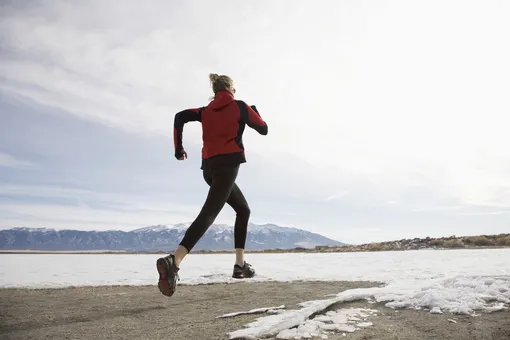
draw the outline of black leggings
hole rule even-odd
[[[235,248],[245,248],[248,223],[250,215],[250,209],[244,196],[235,182],[239,169],[239,165],[221,165],[212,167],[204,167],[203,172],[204,179],[210,187],[206,200],[199,214],[187,230],[180,245],[183,246],[190,252],[191,250],[214,222],[216,218],[226,203],[230,205],[236,213],[234,230]]]

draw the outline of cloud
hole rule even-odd
[[[459,215],[470,216],[475,216],[494,215],[499,215],[510,214],[510,210],[500,210],[498,211],[477,212],[471,212],[459,213]]]
[[[198,211],[194,204],[180,204],[176,201],[148,195],[139,194],[98,192],[85,189],[68,188],[57,186],[34,186],[1,184],[0,189],[2,201],[0,205],[0,213],[2,217],[0,228],[8,228],[18,226],[36,227],[45,226],[56,228],[67,228],[100,230],[111,229],[129,230],[135,228],[156,224],[172,224],[187,221]]]
[[[419,207],[412,209],[412,211],[417,212],[428,212],[453,211],[457,210],[464,209],[467,207],[465,206],[425,206],[423,207]]]
[[[325,198],[325,201],[330,201],[342,199],[344,196],[348,195],[348,191],[341,191],[336,193],[335,193]]]
[[[86,206],[91,204],[97,206],[105,207],[109,210],[117,210],[123,212],[127,211],[138,212],[148,212],[146,213],[166,211],[189,212],[191,207],[185,204],[177,204],[174,202],[163,201],[159,199],[152,198],[148,195],[136,195],[125,193],[110,193],[103,191],[99,192],[85,189],[68,188],[59,186],[37,186],[0,184],[0,190],[2,194],[14,198],[27,198],[31,197],[41,199],[45,199],[71,201],[78,205]]]
[[[59,229],[102,230],[118,229],[119,230],[133,229],[149,225],[158,224],[166,224],[177,223],[172,219],[180,216],[183,218],[188,215],[182,214],[170,213],[166,211],[153,209],[143,212],[139,209],[131,210],[127,209],[121,212],[107,209],[101,209],[95,208],[85,205],[74,206],[50,204],[38,203],[40,204],[15,204],[12,203],[0,205],[0,213],[3,217],[0,223],[0,228],[9,228],[14,226],[35,227],[45,226]]]
[[[23,160],[18,159],[8,154],[0,152],[0,167],[5,167],[19,169],[25,170],[27,169],[31,169],[35,168],[35,164],[29,161]]]
[[[210,95],[207,74],[222,68],[218,63],[202,64],[201,56],[207,53],[209,59],[214,60],[217,44],[202,36],[196,29],[184,30],[187,22],[198,22],[206,14],[205,3],[198,7],[203,9],[199,17],[189,12],[191,7],[182,8],[170,7],[163,2],[150,9],[133,2],[126,2],[120,13],[118,6],[95,1],[69,6],[65,2],[40,3],[39,11],[29,11],[19,8],[11,8],[0,23],[3,50],[9,51],[0,64],[0,69],[3,81],[0,88],[7,93],[28,98],[40,104],[51,106],[86,119],[134,132],[166,134],[173,121],[172,114],[186,107],[205,103]],[[238,18],[230,21],[237,29],[256,22],[254,17]],[[139,25],[128,19],[132,13],[136,13]],[[228,29],[218,26],[219,31],[223,32]],[[236,21],[243,22],[240,27]],[[189,18],[182,19],[183,14]]]
[[[505,212],[510,206],[510,158],[509,109],[510,47],[503,42],[510,27],[510,5],[500,1],[411,3],[407,1],[328,2],[317,4],[299,0],[290,5],[266,1],[244,4],[191,1],[183,3],[160,1],[148,6],[136,1],[124,1],[121,7],[109,2],[91,0],[79,3],[34,1],[28,5],[15,2],[0,4],[0,104],[13,103],[14,110],[2,108],[0,172],[9,196],[3,210],[20,212],[28,199],[33,218],[50,222],[45,206],[55,214],[55,224],[63,216],[76,213],[79,223],[113,223],[115,208],[120,221],[167,219],[165,206],[184,207],[175,217],[190,219],[201,205],[207,191],[198,170],[201,135],[200,123],[185,126],[184,143],[191,158],[184,165],[172,159],[173,114],[181,109],[205,105],[211,93],[207,76],[210,71],[232,75],[240,98],[256,105],[271,128],[268,137],[245,130],[248,163],[242,166],[239,182],[254,209],[254,220],[291,224],[329,233],[342,240],[350,230],[379,229],[379,233],[352,232],[360,237],[382,237],[426,230],[448,230],[466,222],[460,214],[477,214],[478,231],[491,222],[496,229],[508,226]],[[15,169],[37,170],[38,177]],[[230,210],[219,219],[232,220]],[[128,210],[138,211],[140,220]]]

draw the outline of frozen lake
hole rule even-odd
[[[421,309],[436,313],[446,312],[475,315],[478,311],[493,312],[510,308],[510,249],[491,249],[487,250],[434,250],[386,252],[302,254],[248,254],[245,258],[257,268],[258,276],[253,281],[334,280],[350,280],[379,281],[385,284],[380,287],[347,290],[322,300],[302,302],[302,309],[272,310],[273,315],[265,316],[243,328],[229,334],[230,339],[256,338],[276,334],[278,339],[299,339],[325,335],[331,329],[346,332],[352,332],[372,324],[366,320],[377,310],[362,310],[342,309],[324,314],[313,320],[309,317],[338,302],[360,300],[383,303],[388,307]],[[40,254],[1,254],[0,259],[0,287],[31,287],[35,288],[95,285],[157,285],[157,275],[154,262],[162,255]],[[189,284],[228,283],[241,282],[231,278],[234,255],[222,254],[218,255],[189,255],[181,265],[179,285]],[[263,308],[276,306],[259,306]]]
[[[510,275],[510,249],[492,249],[488,250],[431,250],[392,252],[335,253],[305,254],[247,254],[246,260],[254,266],[258,274],[254,281],[330,280],[362,280],[390,282],[414,279],[426,280],[451,277],[459,275],[480,276]],[[144,254],[128,255],[74,254],[1,254],[0,259],[0,287],[56,287],[94,285],[144,285],[157,283],[157,273],[155,269],[155,260],[162,255],[148,255]],[[234,254],[192,255],[187,256],[181,265],[179,284],[192,284],[226,282],[238,282],[230,278],[234,259]]]

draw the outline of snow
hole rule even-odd
[[[392,308],[409,308],[435,313],[476,315],[481,312],[490,313],[510,308],[510,249],[485,249],[481,250],[431,250],[419,251],[311,254],[296,253],[278,254],[247,254],[245,259],[257,269],[258,276],[248,281],[260,282],[267,281],[365,281],[382,282],[379,286],[371,288],[350,289],[320,300],[302,302],[297,309],[266,310],[264,315],[245,327],[229,334],[232,339],[242,336],[263,337],[271,334],[282,339],[289,338],[326,337],[330,331],[349,333],[378,323],[373,310],[352,310],[343,308],[325,311],[333,305],[347,301],[364,300],[372,302],[370,306],[375,307],[377,303]],[[61,287],[95,285],[155,285],[157,281],[155,262],[162,254],[104,254],[2,254],[0,258],[0,287],[56,288]],[[235,256],[231,254],[217,254],[213,255],[191,254],[181,264],[179,285],[221,283],[236,284],[242,281],[230,278]],[[271,307],[261,307],[257,310]]]
[[[171,230],[184,231],[189,227],[190,223],[179,223],[181,224],[171,225],[157,225],[145,227],[133,230],[131,231],[137,233],[156,232],[160,232],[166,230]]]
[[[133,230],[133,232],[137,233],[148,232],[158,232],[166,230],[172,229],[172,227],[164,225],[158,225],[156,226],[151,226]]]
[[[267,281],[370,281],[388,283],[397,283],[412,280],[433,283],[435,279],[476,275],[486,277],[487,283],[499,276],[510,275],[510,249],[485,249],[483,250],[440,250],[384,252],[336,253],[314,253],[246,254],[246,260],[252,264],[257,272],[257,276],[249,280],[258,282]],[[1,254],[0,259],[0,287],[55,287],[101,285],[153,285],[155,280],[155,261],[163,254]],[[191,254],[184,259],[181,267],[179,284],[235,283],[239,281],[230,277],[235,257],[235,254]],[[510,287],[500,287],[502,293],[510,291]],[[487,299],[497,292],[487,292]]]
[[[280,312],[281,308],[282,309],[286,307],[282,304],[281,306],[271,307],[266,307],[258,308],[247,311],[231,313],[226,314],[216,317],[219,318],[226,318],[249,314],[268,313],[276,314]]]
[[[228,225],[224,224],[215,224],[210,227],[210,230],[215,233],[222,233],[226,231],[231,231],[233,230],[233,226]]]
[[[370,322],[358,321],[362,317],[375,316],[378,311],[370,309],[348,308],[328,312],[312,318],[309,317],[315,313],[320,312],[332,304],[339,302],[337,299],[322,300],[311,301],[301,305],[306,306],[299,310],[286,310],[278,314],[258,319],[252,323],[248,324],[246,328],[229,333],[229,339],[257,339],[261,337],[274,336],[278,339],[304,339],[314,337],[321,337],[332,331],[353,333],[361,327],[368,327],[374,324]]]
[[[187,222],[185,223],[172,224],[164,225],[155,225],[132,230],[134,232],[140,233],[141,232],[158,232],[166,230],[177,230],[181,232],[185,231],[188,229],[192,222]],[[262,225],[258,225],[250,223],[249,228],[252,232],[257,233],[263,233],[268,234],[271,232],[301,232],[301,230],[294,228],[285,227],[281,227],[276,225],[268,224]],[[225,224],[213,224],[208,231],[220,234],[226,231],[233,231],[234,226]],[[29,231],[38,231],[42,228],[37,229],[23,228]],[[17,229],[24,229],[22,228],[14,228]]]
[[[33,232],[43,232],[45,233],[56,232],[56,229],[43,227],[37,228],[19,227],[17,227],[12,229],[13,230],[22,231]]]
[[[431,314],[443,314],[443,313],[440,307],[433,307],[430,311]]]
[[[288,227],[271,224],[260,224],[262,225],[254,224],[250,223],[249,227],[250,231],[256,234],[256,233],[269,234],[272,232],[288,233],[295,234],[300,234],[307,233],[306,231],[292,227]]]
[[[272,336],[283,339],[298,339],[305,338],[309,335],[316,337],[324,334],[325,331],[352,332],[364,327],[372,327],[373,323],[364,319],[376,314],[377,310],[341,309],[310,318],[314,314],[320,313],[330,306],[343,302],[359,300],[370,298],[391,308],[431,309],[435,312],[445,310],[451,313],[475,315],[475,311],[492,312],[506,308],[504,301],[508,304],[510,296],[508,289],[510,285],[510,276],[490,278],[473,276],[469,277],[462,277],[444,279],[435,279],[433,283],[415,280],[395,282],[383,287],[379,287],[347,290],[338,294],[334,298],[304,302],[299,304],[305,308],[297,310],[286,310],[279,314],[260,318],[249,324],[245,328],[229,333],[229,339],[256,339],[261,337]],[[496,304],[489,304],[487,300],[500,302]],[[361,317],[364,321],[356,323]],[[488,291],[492,294],[488,300]]]
[[[259,225],[251,224],[250,227],[251,228],[255,231],[257,232],[270,231],[274,231],[293,230],[296,228],[288,228],[282,227],[272,224],[265,224]]]

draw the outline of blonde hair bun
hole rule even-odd
[[[213,91],[216,95],[217,91],[226,90],[234,94],[235,90],[233,86],[233,79],[226,75],[220,75],[213,73],[209,73],[209,77]]]
[[[209,76],[210,81],[214,83],[219,77],[219,75],[214,73],[210,73]]]

